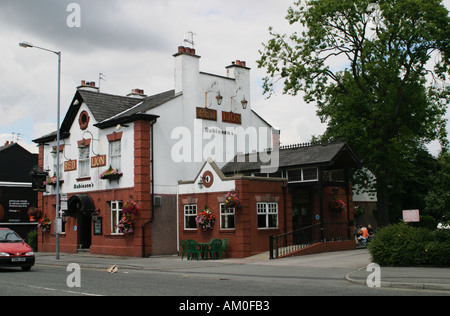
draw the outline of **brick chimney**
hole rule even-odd
[[[147,97],[147,96],[144,92],[144,90],[140,89],[134,89],[126,96],[129,97],[140,99],[143,99]]]
[[[81,85],[76,88],[79,90],[83,90],[88,91],[99,92],[99,88],[97,87],[95,82],[88,82],[84,80],[82,80],[81,83]]]

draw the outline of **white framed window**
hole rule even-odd
[[[223,230],[234,230],[235,228],[235,208],[227,208],[225,203],[220,203],[220,229]]]
[[[63,153],[61,150],[59,153],[59,178],[62,179],[64,170],[64,166]],[[57,153],[52,153],[52,154],[54,158],[54,162],[53,167],[55,177],[57,173]]]
[[[195,219],[197,215],[197,205],[195,204],[187,204],[189,205],[184,205],[184,229],[188,230],[192,230],[197,229],[197,225],[195,221]]]
[[[90,147],[89,145],[87,146],[83,146],[79,147],[79,178],[83,178],[91,176],[90,175]]]
[[[112,168],[117,170],[121,170],[121,140],[115,140],[117,141],[113,141],[109,142],[109,144],[110,164]]]
[[[110,203],[111,211],[111,234],[121,234],[119,231],[118,226],[120,219],[122,215],[122,208],[123,202],[121,201],[113,201]]]
[[[270,228],[277,228],[278,226],[278,203],[274,202],[258,202],[257,205],[257,227],[261,229]]]

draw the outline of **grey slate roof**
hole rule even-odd
[[[343,167],[354,168],[358,167],[359,161],[345,142],[342,142],[323,145],[299,146],[293,146],[289,148],[280,149],[279,154],[279,169],[285,169],[293,167],[314,166],[333,166],[339,168]],[[254,172],[260,172],[261,166],[264,165],[270,166],[270,162],[262,163],[260,153],[256,154],[245,154],[245,161],[241,162],[244,157],[236,157],[222,168],[223,174],[230,174]],[[275,151],[270,154],[275,155]]]
[[[139,99],[139,102],[133,106],[129,107],[122,111],[117,113],[116,115],[111,115],[103,121],[114,119],[118,119],[140,113],[145,113],[151,109],[163,104],[178,96],[179,95],[175,95],[174,89],[169,91],[165,92],[148,97],[144,99]]]
[[[102,93],[100,92],[89,91],[80,89],[78,92],[81,96],[83,100],[87,105],[92,113],[97,122],[101,122],[107,119],[124,111],[129,109],[137,104],[142,102],[142,99],[133,98]]]
[[[81,105],[84,101],[88,107],[97,122],[96,126],[100,128],[114,126],[113,124],[121,123],[131,121],[136,118],[143,119],[154,119],[158,117],[144,114],[149,110],[163,104],[178,96],[173,90],[154,95],[143,99],[109,94],[93,91],[78,89],[76,93],[69,109],[61,125],[61,138],[65,138],[69,136],[69,131],[77,115]],[[53,141],[56,137],[56,131],[34,140],[35,143],[45,143]]]

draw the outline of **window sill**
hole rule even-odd
[[[77,182],[90,181],[91,179],[91,177],[80,177],[82,178],[77,178],[76,180]]]

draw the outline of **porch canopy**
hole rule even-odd
[[[95,205],[90,195],[86,194],[82,194],[80,195],[75,195],[69,198],[68,203],[68,208],[67,215],[71,217],[77,217],[77,213],[81,213],[85,215],[87,215],[91,214],[95,212]]]
[[[248,154],[244,156],[236,156],[233,161],[228,163],[221,169],[226,176],[237,175],[267,177],[274,177],[286,179],[287,187],[294,199],[301,190],[314,190],[319,195],[319,203],[318,208],[320,216],[320,223],[324,224],[325,187],[332,187],[334,192],[338,193],[338,188],[343,188],[346,196],[346,219],[349,232],[352,225],[350,214],[350,202],[351,197],[350,178],[350,170],[360,168],[361,163],[349,147],[345,142],[339,142],[335,143],[311,143],[280,147],[279,151],[265,153],[263,159],[267,160],[267,156],[272,154],[271,159],[278,157],[278,171],[271,173],[263,173],[261,167],[265,165],[269,166],[273,161],[264,164],[260,159],[261,153]],[[294,230],[310,225],[312,220],[308,215],[307,219],[297,224],[293,223]]]

